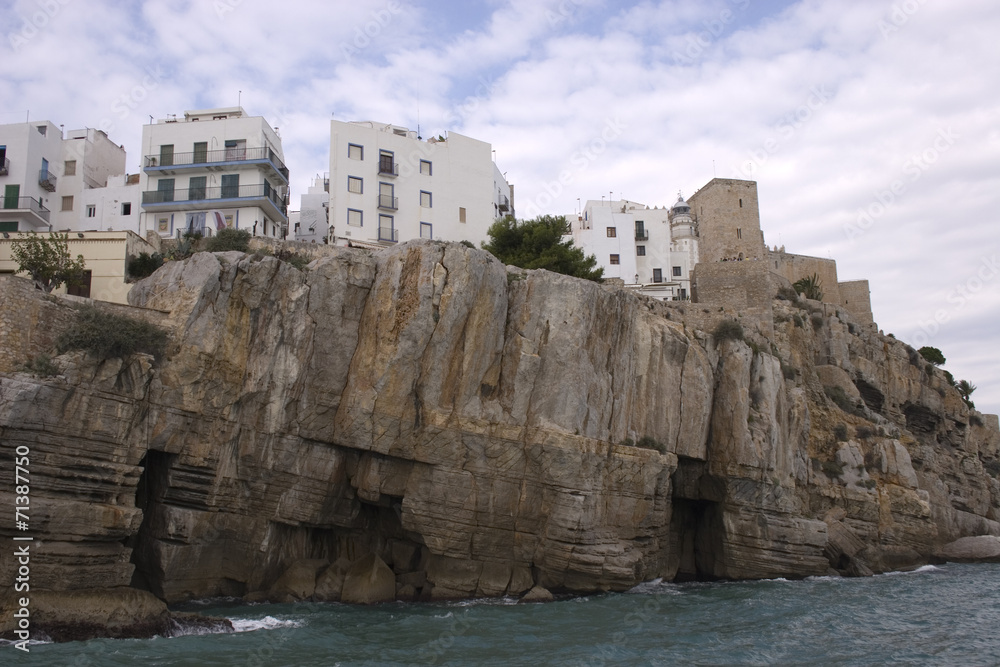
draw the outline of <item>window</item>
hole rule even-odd
[[[174,179],[159,179],[157,185],[157,203],[174,202],[174,187],[175,183]]]
[[[737,237],[738,239],[742,239],[742,230],[739,228],[738,227],[736,231],[737,233]]]
[[[739,202],[739,207],[742,208],[742,200],[740,197]]]
[[[42,135],[45,136],[47,131],[47,126],[43,125],[40,125],[36,127],[37,131]]]
[[[422,191],[420,193],[420,207],[431,208],[432,206],[432,195],[430,192]]]
[[[223,199],[230,198],[239,198],[239,174],[221,175],[221,196]]]
[[[92,271],[86,269],[83,273],[82,280],[80,283],[67,285],[67,294],[77,296],[89,298],[91,293]]]
[[[363,160],[363,146],[355,144],[348,144],[348,155],[349,159],[359,160]]]
[[[618,254],[610,254],[610,265],[619,265],[620,263],[620,255]]]
[[[223,120],[227,119],[227,116],[225,115],[214,115],[213,118],[213,120]]]
[[[246,140],[226,140],[224,145],[226,154],[226,161],[241,161],[246,159]]]
[[[160,145],[160,166],[173,166],[174,147],[173,145]]]
[[[466,223],[466,210],[464,207],[460,207],[459,210],[459,222],[462,223]]]
[[[71,176],[76,174],[76,164],[77,164],[75,160],[67,160],[64,164],[64,176]]]
[[[206,200],[206,195],[207,177],[201,176],[203,177],[190,177],[188,199],[194,201]]]
[[[198,164],[202,164],[208,162],[208,146],[207,142],[194,142],[193,163]],[[227,145],[230,142],[226,141]]]
[[[378,206],[381,208],[395,210],[398,208],[397,204],[397,200],[394,195],[394,185],[391,183],[379,182],[379,197]]]
[[[648,239],[648,237],[644,228],[644,221],[635,221],[635,237],[637,241],[644,241]]]
[[[379,150],[379,173],[384,174],[396,175],[397,173],[394,161],[394,156],[393,152],[384,150]]]
[[[616,236],[616,228],[614,227],[607,227],[607,237],[610,238],[615,238]]]
[[[394,218],[390,215],[380,214],[379,218],[378,241],[386,241],[397,242],[396,231],[394,228]]]
[[[3,209],[17,209],[19,206],[19,192],[20,184],[6,184],[4,190]]]
[[[17,221],[0,221],[0,232],[18,232],[18,225]]]
[[[428,176],[432,175],[432,162],[425,160],[420,160],[420,173],[424,175],[428,175]]]
[[[361,178],[349,176],[348,179],[348,190],[350,193],[363,194],[363,179]]]
[[[430,223],[420,222],[420,238],[432,239],[432,226]]]
[[[682,267],[678,266],[673,266],[672,269],[672,275],[675,277],[681,277],[682,275]]]
[[[62,202],[61,211],[73,211],[73,203],[74,196],[62,196]]]
[[[347,224],[350,226],[355,226],[359,227],[363,226],[363,212],[360,210],[352,209],[348,209],[347,216]]]
[[[121,215],[126,216],[131,215],[131,202],[123,202],[121,206]]]
[[[653,268],[653,283],[663,283],[662,274],[662,269],[658,268]]]
[[[92,218],[96,217],[96,205],[91,204],[86,206],[86,218]]]
[[[645,256],[646,254],[645,250],[645,246],[636,246],[636,252],[637,256]]]

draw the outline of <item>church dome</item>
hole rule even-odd
[[[679,193],[677,202],[671,207],[671,214],[686,214],[690,213],[690,208],[688,204],[684,201],[683,197]]]

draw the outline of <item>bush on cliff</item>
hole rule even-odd
[[[129,278],[133,280],[141,279],[149,276],[164,264],[164,258],[158,253],[151,254],[142,251],[138,256],[130,258],[127,263],[126,269]]]
[[[232,251],[247,252],[251,236],[250,231],[243,229],[237,229],[228,228],[220,230],[215,236],[208,239],[206,246],[207,252],[219,252]]]
[[[518,221],[510,215],[494,222],[488,230],[489,239],[482,247],[504,263],[526,269],[544,269],[588,280],[601,281],[603,276],[603,268],[597,266],[597,257],[585,255],[582,249],[575,247],[572,240],[563,240],[564,236],[571,232],[564,216],[545,215],[532,220]]]
[[[719,343],[725,340],[735,340],[740,341],[744,340],[744,334],[742,326],[738,321],[726,319],[719,323],[715,328],[712,335],[714,340]]]
[[[161,358],[165,351],[167,340],[167,332],[159,327],[140,319],[106,312],[90,305],[79,308],[75,323],[58,338],[56,345],[60,353],[70,350],[84,350],[94,355],[103,361],[115,357],[123,358],[137,352],[150,354],[157,358]]]
[[[943,365],[945,363],[946,359],[941,351],[938,348],[927,346],[919,348],[918,352],[925,360],[937,366]]]

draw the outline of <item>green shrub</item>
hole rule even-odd
[[[794,302],[798,301],[798,292],[793,288],[789,286],[782,286],[777,290],[776,299]]]
[[[232,251],[247,252],[251,236],[250,231],[243,229],[226,228],[221,230],[207,241],[206,248],[207,252],[221,252]]]
[[[819,312],[815,312],[809,317],[814,329],[820,329],[823,325],[825,321],[825,317]]]
[[[25,371],[39,377],[51,377],[57,375],[59,371],[58,366],[54,363],[49,355],[45,353],[41,353],[35,358],[30,358],[24,367]]]
[[[821,470],[828,476],[832,478],[841,476],[845,466],[842,462],[835,460],[830,461],[825,461],[821,462]]]
[[[856,428],[856,437],[859,439],[867,439],[875,436],[876,432],[873,428],[866,426],[860,426]]]
[[[848,440],[848,430],[846,425],[842,423],[835,425],[834,431],[834,435],[837,442],[842,442]]]
[[[161,358],[165,351],[167,340],[167,332],[161,328],[140,319],[105,312],[93,306],[84,306],[78,310],[75,323],[57,339],[57,349],[61,352],[78,349],[87,351],[102,360],[118,357],[123,358],[137,352],[150,354],[157,358]]]
[[[129,258],[126,268],[128,274],[131,279],[141,279],[149,276],[164,264],[164,258],[158,253],[151,254],[142,251],[137,257]]]
[[[460,242],[460,243],[465,246],[472,249],[475,249],[476,247],[473,243],[467,240],[464,240]]]
[[[864,480],[863,484],[866,488],[870,490],[876,488],[877,484],[876,480],[870,478],[866,480]]]
[[[946,380],[952,387],[957,387],[957,383],[954,378],[953,374],[946,370],[944,370],[943,373]]]
[[[792,319],[795,327],[802,328],[804,327],[804,321],[802,317],[798,314],[794,314]]]
[[[946,360],[942,352],[938,348],[927,346],[919,348],[918,352],[925,360],[936,366],[944,364]]]
[[[842,387],[836,386],[824,386],[824,393],[842,410],[847,413],[860,416],[864,416],[864,412],[846,393]]]
[[[625,438],[622,442],[621,444],[622,446],[631,447],[635,446],[635,443],[633,439],[629,438]]]
[[[655,450],[661,453],[666,453],[667,449],[665,444],[659,442],[648,436],[644,436],[636,443],[636,447]]]
[[[734,320],[724,320],[717,325],[712,334],[714,339],[717,343],[726,340],[735,340],[742,341],[744,338],[744,332],[741,324]]]
[[[273,255],[276,258],[291,265],[300,271],[305,270],[306,266],[312,261],[308,256],[289,250],[280,247]]]

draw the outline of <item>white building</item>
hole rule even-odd
[[[300,196],[300,210],[289,213],[289,221],[296,241],[318,243],[330,243],[330,228],[329,207],[330,203],[329,186],[329,174],[322,176],[316,176],[305,194]]]
[[[141,188],[139,174],[108,176],[106,187],[82,190],[79,201],[79,206],[81,218],[75,229],[82,231],[129,231],[140,234],[140,214]]]
[[[78,230],[81,214],[80,202],[82,193],[89,189],[105,187],[109,175],[125,173],[125,149],[110,141],[104,132],[95,129],[73,130],[65,140],[61,129],[48,120],[0,126],[0,185],[3,191],[3,200],[0,209],[0,232],[25,231]]]
[[[333,236],[337,245],[385,245],[417,238],[428,238],[455,241],[467,240],[477,245],[488,238],[487,229],[497,218],[513,213],[513,190],[493,161],[490,144],[455,133],[424,140],[417,133],[402,127],[372,122],[351,122],[331,121],[329,208]]]
[[[164,237],[178,236],[188,231],[200,232],[207,235],[226,227],[249,230],[253,235],[283,238],[287,233],[288,170],[284,163],[280,137],[262,116],[248,116],[240,107],[185,112],[182,119],[172,117],[144,126],[142,141],[143,159],[141,232],[152,230]]]
[[[691,297],[690,274],[698,260],[698,230],[687,203],[680,197],[671,208],[650,208],[637,202],[588,200],[582,213],[569,217],[574,244],[584,250],[585,254],[595,256],[606,278],[616,278],[646,294],[664,300],[683,300]]]

